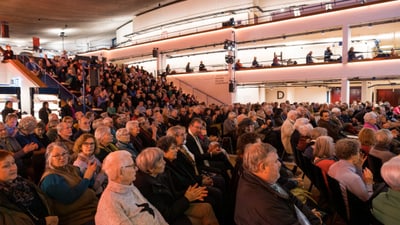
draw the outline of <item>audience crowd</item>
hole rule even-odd
[[[392,203],[397,201],[399,167],[400,140],[399,134],[400,124],[397,119],[400,114],[399,106],[392,106],[388,103],[336,103],[332,104],[279,102],[257,104],[205,105],[164,79],[159,80],[142,68],[136,67],[123,67],[103,62],[94,62],[101,73],[97,85],[88,84],[84,87],[86,95],[65,101],[60,110],[60,117],[48,110],[48,104],[44,103],[39,118],[24,116],[21,120],[12,106],[6,105],[4,123],[0,123],[0,197],[0,220],[8,224],[69,224],[79,225],[102,224],[318,224],[326,223],[325,210],[332,218],[334,213],[331,208],[301,200],[295,190],[304,188],[304,182],[299,176],[302,172],[314,183],[310,171],[313,165],[321,170],[325,187],[330,189],[329,180],[334,178],[346,190],[355,195],[367,207],[371,207],[370,221],[391,224],[400,224],[396,211],[400,206]],[[37,64],[39,73],[49,73],[71,90],[81,91],[83,79],[90,79],[90,66],[85,60],[56,57],[51,60],[45,57]],[[379,174],[382,166],[382,187],[389,184],[389,188],[379,188],[374,174]],[[373,157],[378,158],[378,165],[373,164]],[[351,208],[351,201],[347,201],[346,206]],[[83,108],[83,99],[89,108]],[[347,213],[346,222],[352,215]]]

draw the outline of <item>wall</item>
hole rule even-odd
[[[21,111],[24,112],[30,113],[30,106],[31,108],[30,99],[30,92],[29,88],[31,87],[35,87],[36,85],[32,83],[29,79],[24,78],[22,74],[14,67],[11,64],[7,63],[0,63],[0,71],[2,75],[1,77],[0,75],[0,84],[10,84],[10,86],[20,86],[21,88]],[[13,79],[18,79],[20,83],[19,85],[11,85],[11,80]],[[13,107],[17,108],[15,103]]]
[[[195,73],[178,75],[168,76],[167,77],[168,82],[174,82],[174,84],[182,89],[186,93],[192,94],[196,96],[199,101],[203,101],[209,104],[214,103],[219,105],[223,103],[227,104],[231,103],[231,95],[228,88],[229,78],[227,72],[213,72],[211,73],[203,74]],[[216,98],[217,100],[211,98],[207,98],[207,95]],[[201,92],[197,90],[198,88]]]

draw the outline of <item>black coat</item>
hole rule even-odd
[[[247,171],[244,171],[239,181],[236,198],[235,216],[235,221],[237,225],[246,225],[250,224],[257,225],[300,225],[295,209],[295,205],[308,219],[312,225],[319,225],[320,221],[311,211],[308,207],[303,204],[293,195],[287,190],[288,196],[284,196],[278,193],[265,182],[253,174]]]
[[[162,182],[162,180],[151,176],[139,170],[136,175],[136,179],[134,182],[135,185],[140,191],[146,199],[158,209],[168,223],[178,225],[191,225],[190,220],[183,213],[189,208],[190,202],[182,195],[184,194],[178,195],[174,194],[169,188],[169,187]]]

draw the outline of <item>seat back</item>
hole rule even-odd
[[[370,169],[373,174],[374,182],[379,183],[384,182],[384,181],[381,175],[380,170],[382,166],[382,161],[381,159],[376,157],[369,154],[367,157],[368,164],[368,168]]]
[[[349,224],[360,225],[368,225],[371,223],[372,219],[372,214],[371,214],[369,202],[365,202],[360,199],[348,190],[346,190],[347,194],[347,198],[349,209]]]
[[[327,179],[329,187],[330,193],[329,201],[333,208],[346,222],[348,221],[347,208],[342,194],[342,190],[340,185],[338,181],[328,175],[327,174]]]
[[[319,167],[312,163],[310,167],[313,172],[313,183],[319,191],[320,193],[320,197],[324,199],[325,200],[329,200],[329,190],[327,185],[325,181],[325,177],[322,171]]]

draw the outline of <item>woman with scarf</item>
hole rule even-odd
[[[44,195],[41,190],[32,183],[25,179],[17,175],[17,167],[12,153],[4,150],[0,150],[0,224],[15,225],[58,225],[58,216],[52,216],[52,212]]]

